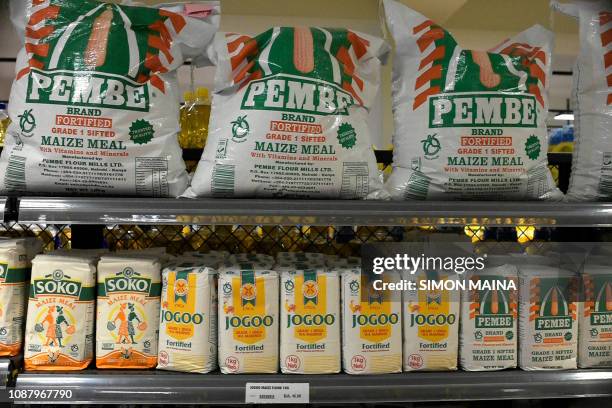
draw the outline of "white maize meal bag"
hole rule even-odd
[[[340,278],[338,272],[328,272],[318,269],[307,269],[305,270],[291,270],[281,273],[280,367],[283,373],[312,374],[339,373],[341,364],[340,331]]]
[[[142,256],[107,255],[102,257],[98,263],[98,278],[96,332],[96,367],[101,368],[151,368],[157,366],[158,334],[160,313],[161,267],[159,259],[153,256]]]
[[[572,272],[558,268],[542,265],[519,264],[519,366],[524,370],[550,370],[573,369],[577,368],[578,323],[577,319],[578,305],[578,282],[577,275]]]
[[[518,360],[517,353],[518,331],[518,271],[516,266],[508,264],[485,268],[481,271],[465,274],[465,283],[473,282],[474,288],[468,287],[461,292],[460,347],[460,364],[462,369],[468,371],[490,371],[516,367]]]
[[[582,276],[582,292],[583,297],[579,309],[579,331],[578,366],[582,368],[603,367],[612,367],[612,266],[592,265],[586,264]]]
[[[201,55],[213,38],[218,25],[219,15],[218,3],[211,2],[207,16],[200,20],[163,9],[125,6],[89,0],[33,0],[26,13],[25,44],[17,57],[15,78],[10,95],[9,115],[11,120],[0,161],[0,193],[42,193],[108,195],[179,196],[187,188],[188,178],[177,138],[179,127],[179,96],[176,71],[188,58]],[[172,10],[184,11],[182,5]]]
[[[386,184],[387,191],[396,200],[517,199],[562,199],[562,194],[556,187],[547,166],[548,134],[546,124],[548,109],[548,88],[551,70],[552,33],[540,26],[534,26],[488,51],[464,50],[447,31],[427,18],[394,0],[383,0],[387,24],[396,45],[393,66],[393,106],[395,129],[393,170]]]
[[[15,356],[21,351],[23,344],[23,329],[27,297],[27,284],[26,280],[29,274],[29,262],[24,240],[0,240],[0,356]]]
[[[248,270],[232,269],[219,273],[219,313],[218,358],[221,372],[226,374],[245,373],[277,373],[279,364],[279,278],[277,272],[268,270]]]
[[[157,368],[161,369],[188,372],[207,373],[217,368],[217,299],[216,288],[217,280],[216,271],[208,267],[199,267],[188,264],[179,264],[172,267],[164,269],[162,273],[162,284],[158,359]]]
[[[460,299],[459,290],[441,290],[437,289],[421,290],[420,285],[435,281],[457,280],[457,276],[454,272],[446,273],[431,271],[420,271],[413,275],[405,274],[402,279],[414,281],[419,289],[406,291],[403,292],[403,363],[404,371],[444,371],[457,369]]]
[[[342,332],[343,370],[348,374],[376,374],[402,372],[402,358],[401,293],[397,291],[384,291],[380,292],[372,291],[371,275],[362,274],[360,268],[341,269]],[[387,282],[396,282],[400,280],[399,274],[394,272],[385,272],[381,279]]]
[[[357,199],[377,196],[382,188],[382,176],[377,167],[368,127],[368,111],[375,102],[380,82],[380,66],[389,46],[381,39],[343,28],[302,27],[273,27],[253,37],[232,32],[216,38],[211,58],[217,67],[213,100],[207,144],[186,196],[244,197],[331,198]]]
[[[93,359],[94,335],[94,308],[96,273],[94,261],[86,257],[37,255],[32,262],[32,269],[25,336],[24,361],[26,370],[81,370],[87,368]]]
[[[577,62],[574,67],[573,80],[574,144],[571,175],[567,198],[572,201],[612,201],[612,34],[612,3],[608,1],[562,3],[551,1],[552,7],[579,20],[580,43],[580,51]]]

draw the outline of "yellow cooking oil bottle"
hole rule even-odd
[[[195,96],[194,92],[190,91],[185,91],[183,95],[184,103],[180,109],[179,118],[180,122],[181,130],[179,134],[179,144],[182,149],[189,148],[190,138],[193,133],[193,111],[195,100]]]
[[[211,107],[208,88],[198,87],[195,93],[195,97],[192,112],[192,116],[193,132],[190,136],[189,141],[189,147],[203,149],[207,140],[209,120],[210,118]]]

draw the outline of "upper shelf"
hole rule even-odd
[[[24,197],[19,200],[17,220],[21,223],[50,224],[193,224],[209,225],[213,224],[268,225],[337,225],[418,226],[422,225],[455,226],[474,224],[492,226],[512,226],[516,225],[612,227],[612,203],[504,202],[411,202],[375,201],[244,199],[194,199],[68,197]]]

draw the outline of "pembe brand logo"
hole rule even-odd
[[[429,128],[461,127],[516,127],[533,128],[537,127],[537,110],[535,97],[530,95],[522,95],[502,96],[498,93],[487,94],[483,93],[476,94],[457,94],[436,96],[429,98]]]
[[[44,276],[44,279],[35,279],[33,286],[34,297],[41,295],[60,295],[74,297],[79,297],[81,290],[81,283],[78,281],[73,281],[70,276],[64,274],[63,271],[58,269],[49,274]]]
[[[28,83],[26,103],[55,104],[92,107],[121,109],[145,112],[149,110],[149,93],[147,84],[141,84],[117,75],[98,72],[85,72],[81,73],[66,71],[42,71],[33,68]]]
[[[425,155],[425,158],[430,159],[434,159],[438,157],[437,155],[442,148],[440,143],[437,137],[436,133],[428,135],[425,140],[420,140],[423,146],[423,150]]]
[[[348,115],[348,108],[355,103],[353,97],[337,85],[328,82],[289,75],[275,75],[275,76],[249,82],[240,109],[267,110],[278,110],[301,113],[323,115]]]
[[[149,294],[151,287],[151,279],[141,277],[139,273],[128,267],[117,273],[114,277],[106,278],[104,285],[107,294],[117,292],[136,292]]]

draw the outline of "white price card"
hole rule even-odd
[[[272,404],[309,404],[309,383],[246,383],[245,398],[245,403]]]

